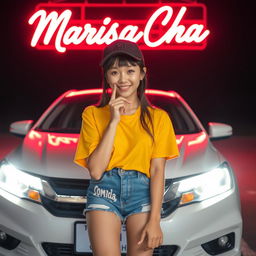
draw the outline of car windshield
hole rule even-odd
[[[93,94],[89,95],[88,94],[84,95],[78,95],[70,97],[63,98],[62,101],[57,104],[38,127],[34,130],[47,132],[66,133],[74,133],[78,134],[80,133],[82,118],[81,118],[84,108],[90,105],[95,105],[99,102],[100,94]],[[173,97],[166,96],[160,95],[147,94],[147,97],[150,103],[155,106],[165,110],[169,115],[172,121],[175,132],[176,135],[183,134],[199,133],[201,130],[189,112],[177,98]]]

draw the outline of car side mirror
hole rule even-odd
[[[228,137],[232,136],[232,126],[231,126],[227,124],[214,122],[210,122],[208,123],[209,133],[209,137],[211,140],[220,139],[228,138]]]
[[[9,128],[9,132],[19,136],[24,137],[28,132],[31,128],[34,122],[33,120],[24,120],[22,121],[18,121],[11,123]]]

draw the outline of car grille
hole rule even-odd
[[[43,179],[47,181],[52,188],[58,195],[75,196],[82,196],[86,197],[87,191],[89,184],[90,180],[78,179],[69,179],[57,178],[43,177]],[[55,216],[59,217],[63,217],[78,218],[84,219],[83,211],[85,207],[85,203],[63,202],[56,201],[48,198],[42,195],[41,198],[42,204],[49,212]],[[168,202],[163,203],[161,215],[162,219],[166,217],[176,210],[179,204],[180,198],[176,198]],[[165,185],[170,185],[174,180],[168,179]]]
[[[41,196],[42,203],[45,208],[52,214],[55,216],[60,217],[80,218],[84,218],[84,215],[82,214],[85,207],[85,204],[77,203],[67,203],[57,202],[47,198]]]
[[[44,177],[44,178],[58,195],[77,196],[86,196],[89,184],[89,180],[79,179],[70,179],[54,178]],[[60,202],[55,201],[51,199],[41,196],[42,204],[47,210],[55,216],[61,217],[80,218],[84,218],[83,211],[85,207],[85,203]]]
[[[87,189],[89,185],[89,180],[81,179],[74,179],[54,178],[46,178],[46,179],[48,182],[56,192],[57,194],[68,195],[78,195],[78,196],[82,195],[86,195]]]
[[[48,256],[73,256],[78,255],[74,253],[74,245],[72,244],[68,244],[50,243],[42,243],[42,247],[43,247],[45,251]],[[153,256],[173,256],[177,250],[178,248],[178,246],[174,245],[163,245],[154,249],[154,251]],[[93,254],[91,253],[87,253],[83,254],[78,254],[81,256],[93,256]],[[124,254],[123,252],[122,256],[126,256],[125,252]]]

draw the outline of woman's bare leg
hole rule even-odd
[[[148,249],[145,251],[144,249],[146,244],[144,239],[143,244],[137,245],[137,244],[140,239],[142,231],[142,230],[147,222],[149,217],[149,212],[142,212],[144,213],[139,213],[131,215],[127,218],[126,224],[127,240],[127,256],[152,256],[153,254],[153,249]]]
[[[93,211],[86,212],[86,217],[89,237],[91,244],[94,256],[121,256],[120,249],[120,243],[121,221],[120,219],[115,213],[106,211],[95,210]]]

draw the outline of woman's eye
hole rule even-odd
[[[117,71],[113,71],[109,73],[113,76],[114,76],[118,74],[118,72]],[[131,74],[135,72],[133,69],[131,69],[127,71],[129,72],[127,73]]]

